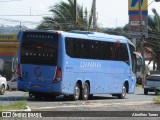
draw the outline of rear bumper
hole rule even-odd
[[[46,93],[53,94],[58,94],[62,93],[61,84],[61,82],[55,83],[42,83],[44,82],[40,83],[37,83],[27,82],[19,80],[18,79],[18,84],[17,84],[18,86],[17,87],[19,91],[32,92]]]
[[[160,91],[160,87],[156,87],[148,86],[144,86],[144,89],[148,91],[154,92],[155,91]]]

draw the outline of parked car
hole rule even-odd
[[[0,74],[0,95],[3,95],[5,92],[7,88],[7,82],[5,77],[2,77]]]
[[[15,77],[12,77],[11,80],[7,81],[7,90],[16,90],[17,88],[17,79],[19,78]]]
[[[155,92],[155,94],[158,94],[160,91],[160,74],[151,74],[150,77],[149,75],[145,81],[144,86],[144,94],[147,95],[149,91],[150,92]]]

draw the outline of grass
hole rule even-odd
[[[155,103],[160,103],[160,96],[153,99],[153,101],[157,102]]]
[[[136,89],[142,89],[142,85],[136,84]]]
[[[4,106],[0,105],[0,109],[1,111],[8,110],[23,110],[27,108],[27,106],[26,108],[27,104],[26,101],[17,101],[19,102],[14,102],[9,104],[9,105]]]

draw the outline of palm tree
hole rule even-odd
[[[155,18],[155,25],[157,26],[155,26],[159,33],[160,31],[160,16],[156,10],[157,9],[152,9],[153,14],[154,12]]]
[[[90,30],[92,27],[92,19],[93,15],[92,8],[89,16],[88,14],[87,7],[84,11],[83,4],[81,7],[78,3],[77,8],[77,23],[75,22],[74,17],[74,0],[67,0],[67,2],[62,1],[59,3],[53,6],[51,6],[50,12],[52,12],[52,17],[44,17],[42,23],[36,28],[41,29],[52,29],[65,30],[69,31],[67,30],[75,29],[75,25],[77,29],[86,30]]]
[[[152,16],[148,16],[148,23],[149,37],[146,41],[145,48],[146,48],[146,52],[151,54],[152,56],[151,62],[152,60],[154,63],[153,69],[155,69],[155,65],[157,62],[157,70],[160,70],[160,44],[159,40],[160,40],[157,36],[159,33],[160,35],[160,16],[157,12],[156,9],[152,9],[152,11],[154,14],[153,18]],[[147,49],[150,48],[152,49]]]

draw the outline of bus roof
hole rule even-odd
[[[104,33],[96,32],[83,31],[79,31],[75,30],[74,31],[66,32],[59,32],[66,37],[74,37],[88,39],[102,40],[105,41],[105,40],[108,41],[108,40],[111,41],[116,41],[118,40],[123,43],[127,43],[127,42],[133,45],[134,46],[130,40],[129,40],[125,37],[124,36],[112,35]]]
[[[105,40],[106,37],[108,42],[108,39],[112,39],[112,41],[114,41],[118,40],[123,43],[127,43],[127,42],[132,45],[134,46],[134,45],[130,40],[123,36],[116,35],[112,35],[104,33],[89,31],[88,31],[72,30],[68,32],[63,31],[49,30],[27,30],[23,32],[46,32],[55,33],[59,33],[63,35],[65,37],[73,37],[80,38],[89,39],[93,39],[97,40],[98,37],[98,40]]]

